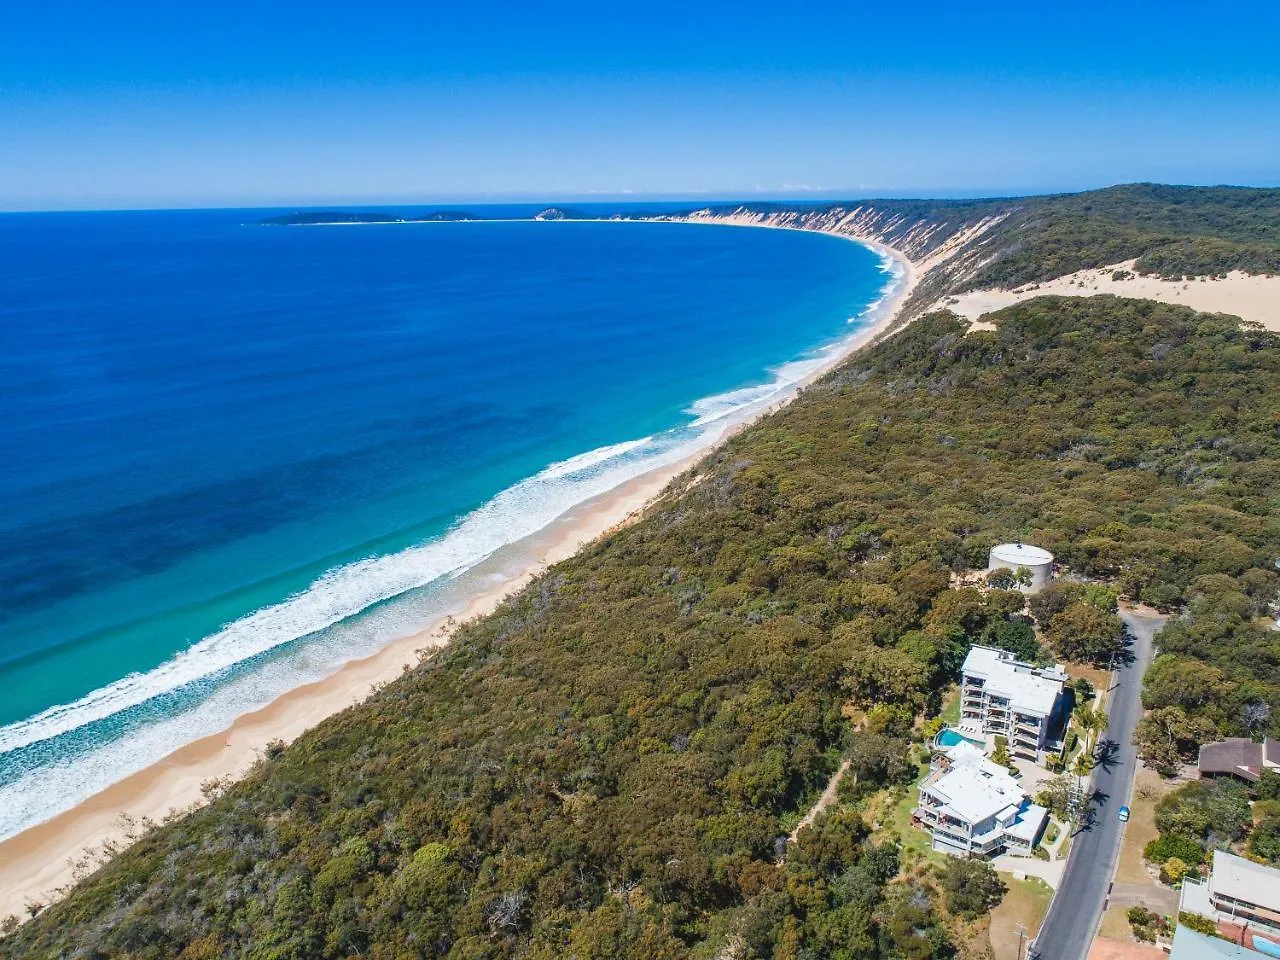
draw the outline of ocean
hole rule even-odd
[[[287,691],[425,628],[477,586],[468,576],[577,504],[707,446],[727,420],[776,400],[863,325],[896,278],[891,263],[861,244],[800,232],[670,223],[498,220],[532,211],[490,208],[483,222],[284,227],[257,224],[276,210],[5,215],[0,224],[0,515],[0,839],[36,824]]]

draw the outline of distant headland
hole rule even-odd
[[[429,211],[420,215],[406,216],[394,213],[377,211],[299,211],[270,217],[257,221],[260,225],[281,226],[412,223],[476,221],[497,218],[480,216],[464,210],[442,209]],[[536,220],[570,220],[599,219],[579,210],[552,206],[538,211],[530,216],[514,218]]]

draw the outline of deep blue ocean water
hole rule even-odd
[[[38,821],[281,693],[429,623],[478,562],[589,497],[705,445],[726,417],[768,402],[814,365],[815,351],[854,332],[890,280],[881,257],[861,245],[815,234],[667,223],[500,222],[284,227],[256,226],[266,210],[0,216],[0,591],[0,838]]]

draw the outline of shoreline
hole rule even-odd
[[[865,326],[816,350],[817,366],[765,406],[727,421],[716,437],[689,457],[633,477],[611,490],[580,503],[531,536],[507,545],[473,568],[477,579],[490,585],[472,593],[460,608],[418,633],[393,641],[372,655],[348,661],[330,675],[287,691],[262,707],[237,717],[227,728],[194,741],[67,809],[0,842],[0,919],[11,915],[26,920],[29,904],[47,905],[65,895],[65,889],[141,836],[127,821],[142,824],[185,812],[205,802],[203,783],[244,777],[272,741],[290,741],[327,718],[357,704],[450,641],[459,625],[489,613],[546,569],[637,519],[662,497],[669,484],[738,431],[786,405],[804,389],[852,355],[892,331],[919,278],[916,266],[904,254],[883,244],[841,233],[758,223],[722,224],[819,233],[865,245],[896,265],[879,299],[867,307]],[[697,224],[703,220],[659,221]],[[515,570],[500,570],[516,560]]]

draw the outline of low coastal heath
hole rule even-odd
[[[367,694],[371,684],[393,678],[420,650],[441,642],[451,618],[481,614],[545,563],[560,558],[624,519],[702,452],[732,430],[780,402],[882,328],[909,285],[904,265],[892,257],[811,237],[823,249],[851,247],[863,258],[834,260],[858,282],[829,290],[825,321],[792,350],[804,356],[753,376],[741,373],[751,361],[741,358],[726,389],[680,405],[664,426],[658,413],[629,419],[659,429],[563,458],[508,486],[422,542],[335,565],[283,599],[247,612],[160,662],[0,727],[0,834],[14,838],[0,846],[0,887],[14,903],[0,904],[0,914],[20,911],[19,899],[39,897],[69,879],[67,860],[119,833],[118,814],[155,818],[198,799],[201,781],[242,772],[269,740],[286,739]],[[677,237],[705,233],[674,225],[512,224],[517,229],[612,231],[613,236],[660,230],[662,246],[678,245]],[[709,233],[706,248],[731,242],[724,235],[761,234],[758,230]],[[768,244],[772,256],[797,237]],[[318,235],[320,230],[276,233]]]

